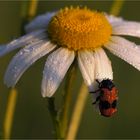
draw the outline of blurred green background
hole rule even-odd
[[[99,114],[92,105],[92,100],[90,94],[83,114],[81,123],[80,128],[78,132],[77,138],[81,139],[84,138],[140,138],[140,76],[140,72],[135,69],[131,66],[120,59],[108,53],[108,55],[112,61],[113,68],[114,72],[114,80],[119,91],[119,96],[118,113],[111,118],[106,118],[99,115]],[[42,73],[46,57],[44,57],[28,69],[25,73],[20,80],[17,85],[18,93],[18,97],[14,117],[12,129],[11,138],[54,138],[53,125],[47,107],[47,100],[42,97],[40,92]],[[22,19],[21,12],[23,1],[0,1],[0,43],[3,44],[8,42],[15,38],[20,36]],[[42,14],[48,11],[56,10],[65,6],[74,5],[85,5],[92,9],[96,9],[102,11],[109,12],[113,1],[39,1],[37,11],[37,15]],[[3,83],[3,79],[6,68],[11,59],[15,55],[16,51],[0,58],[0,134],[2,137],[3,129],[3,125],[8,97],[10,89],[7,88]],[[121,11],[120,16],[128,20],[140,21],[140,16],[139,12],[140,10],[140,1],[125,1],[123,8]],[[73,98],[71,105],[71,108],[76,100],[76,96],[78,92],[78,89],[82,81],[81,73],[78,70],[77,78],[74,83]],[[61,101],[60,100],[60,94],[61,88],[64,88],[62,83],[58,91],[55,95],[56,99],[56,105],[59,106]],[[140,44],[140,40],[133,38],[128,38],[133,41]]]

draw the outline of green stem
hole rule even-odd
[[[75,82],[76,69],[77,69],[75,65],[75,62],[72,67],[73,68],[69,70],[66,81],[65,88],[65,94],[63,95],[63,99],[62,99],[63,101],[61,106],[59,110],[56,110],[55,107],[54,98],[48,98],[48,107],[52,120],[55,131],[56,137],[58,139],[64,139],[66,137],[68,125],[69,115],[70,106],[72,97],[73,83],[74,80]]]
[[[66,91],[64,95],[63,101],[64,101],[61,114],[61,134],[62,138],[65,138],[66,136],[67,129],[68,127],[69,113],[72,96],[73,90],[73,82],[75,81],[76,75],[76,69],[77,71],[76,65],[73,65],[73,66],[68,75],[68,77],[66,81],[65,90]]]
[[[71,119],[68,133],[66,139],[66,140],[70,140],[70,139],[74,140],[76,136],[80,123],[82,116],[83,111],[87,100],[88,94],[87,87],[85,87],[84,83],[82,83],[79,94],[77,98],[73,113]]]
[[[36,14],[38,4],[38,0],[30,0],[29,8],[28,13],[28,17],[30,21]]]
[[[60,121],[58,119],[58,113],[56,109],[55,108],[55,103],[54,102],[55,98],[53,96],[52,98],[48,98],[48,109],[50,113],[52,120],[55,131],[55,134],[57,139],[61,138],[60,129]]]
[[[110,13],[116,16],[118,16],[119,15],[123,5],[124,5],[125,0],[114,0],[114,1],[110,10]]]
[[[21,34],[25,34],[24,28],[24,24],[25,26],[30,20],[31,22],[31,20],[36,14],[38,4],[38,0],[33,0],[25,1],[25,0],[20,3],[22,3],[21,12],[21,16],[22,20],[21,25]]]
[[[10,139],[11,132],[13,121],[14,113],[16,105],[18,93],[17,95],[17,89],[13,88],[14,89],[11,89],[8,99],[8,103],[7,105],[5,117],[4,124],[4,133],[3,135],[4,139]],[[37,6],[37,0],[31,0],[29,1],[22,1],[21,4],[22,2],[21,13],[22,20],[21,27],[21,34],[25,33],[24,32],[24,26],[26,22],[24,21],[29,21],[29,19],[30,19],[35,15]],[[29,4],[30,1],[30,6]],[[29,17],[31,18],[26,18]]]
[[[28,21],[32,19],[36,14],[38,4],[38,0],[31,0],[27,1],[21,1],[22,4],[21,9],[21,16],[23,19],[27,19]]]
[[[22,4],[21,9],[21,10],[20,14],[23,19],[27,17],[28,13],[29,5],[29,1],[21,1],[21,6]]]
[[[11,132],[13,121],[15,109],[17,101],[17,94],[18,96],[17,90],[13,88],[14,89],[11,89],[8,99],[6,111],[5,115],[4,124],[4,134],[3,135],[4,139],[5,139],[9,140],[10,138]]]

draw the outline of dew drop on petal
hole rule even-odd
[[[24,51],[25,52],[30,52],[30,50],[25,48]]]
[[[23,55],[23,53],[24,52],[20,51],[20,55]]]
[[[126,48],[124,48],[123,53],[127,53],[128,49]]]

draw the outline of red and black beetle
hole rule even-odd
[[[95,102],[92,103],[95,104],[99,101],[99,108],[101,115],[106,116],[104,117],[109,117],[113,115],[116,111],[117,113],[117,107],[116,109],[117,105],[118,95],[118,91],[114,84],[112,80],[108,79],[103,79],[100,83],[97,79],[96,81],[98,82],[99,86],[98,85],[99,89],[97,90],[92,92],[92,91],[89,93],[95,93],[99,92],[99,96],[97,97]]]

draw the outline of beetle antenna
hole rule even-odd
[[[97,78],[96,81],[99,85],[100,83],[98,79]]]
[[[100,89],[98,89],[94,91],[90,91],[89,93],[96,93],[100,91]]]

